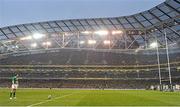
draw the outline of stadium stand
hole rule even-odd
[[[11,65],[37,65],[35,64],[42,65],[147,65],[156,64],[157,62],[157,57],[156,53],[148,53],[147,55],[147,52],[141,53],[142,52],[136,53],[127,53],[129,52],[124,53],[104,52],[100,52],[89,50],[91,51],[83,50],[77,50],[63,49],[58,52],[54,52],[50,53],[51,52],[43,53],[36,53],[31,55],[11,56],[0,60],[0,64]],[[173,53],[169,54],[170,60],[170,62],[176,62],[180,60],[180,55],[179,57],[180,52],[171,52]],[[161,63],[166,63],[167,61],[166,54],[165,52],[160,54]]]

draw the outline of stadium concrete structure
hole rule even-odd
[[[70,20],[60,20],[44,22],[32,23],[10,26],[0,28],[0,83],[0,87],[10,86],[9,77],[17,72],[20,76],[20,87],[50,87],[73,88],[146,88],[152,85],[165,84],[180,84],[180,71],[179,73],[180,61],[180,4],[180,0],[166,0],[166,1],[156,6],[149,10],[143,12],[128,16],[105,18],[74,19]]]

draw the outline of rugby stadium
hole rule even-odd
[[[18,25],[8,26],[0,28],[0,106],[79,106],[180,106],[180,21],[180,0],[166,0],[166,1],[148,10],[135,14],[127,16],[115,17],[79,19],[57,20],[44,22],[28,23]],[[18,74],[19,86],[17,90],[17,99],[9,99],[9,95],[11,88],[11,77]]]

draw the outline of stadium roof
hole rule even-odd
[[[25,42],[19,41],[20,38],[29,36],[30,35],[34,35],[34,33],[44,34],[48,36],[49,40],[53,40],[53,48],[61,47],[69,46],[73,47],[76,45],[72,39],[78,38],[77,36],[81,36],[81,32],[91,31],[95,32],[96,31],[104,30],[111,31],[123,31],[123,38],[120,38],[125,41],[123,43],[129,46],[120,46],[119,48],[125,47],[126,48],[136,48],[140,46],[146,45],[151,39],[157,37],[159,44],[164,45],[163,35],[165,30],[167,34],[167,38],[169,43],[175,43],[179,40],[180,36],[179,32],[180,28],[180,2],[177,0],[166,0],[166,1],[155,7],[149,10],[143,12],[128,16],[120,17],[103,18],[83,19],[61,20],[52,21],[46,22],[31,23],[11,26],[0,28],[1,53],[11,50],[12,51],[13,49],[11,45],[17,46],[19,51],[21,46],[22,50],[29,49]],[[61,37],[66,34],[70,34],[76,35],[76,37],[72,37],[70,41],[70,37]],[[71,46],[67,44],[69,43],[65,43],[66,39],[70,42]],[[61,39],[63,40],[63,46],[61,44]],[[88,39],[92,39],[92,35]],[[43,40],[47,41],[47,37]],[[40,44],[39,40],[36,44]],[[43,49],[43,46],[38,47]],[[59,41],[57,37],[59,37],[60,41]],[[56,39],[54,41],[54,36]]]

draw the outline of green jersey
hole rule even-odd
[[[18,80],[16,76],[13,76],[12,79],[12,84],[18,84]]]

